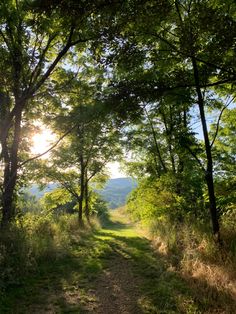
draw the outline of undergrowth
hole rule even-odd
[[[146,222],[145,228],[149,227],[155,254],[150,248],[148,240],[143,237],[145,230],[141,232],[130,221],[124,213],[124,208],[111,213],[112,221],[106,216],[99,219],[105,228],[101,229],[98,222],[93,222],[91,227],[79,228],[78,221],[76,215],[27,214],[13,224],[9,230],[2,233],[2,237],[0,241],[0,313],[45,313],[49,312],[62,313],[80,313],[84,310],[94,314],[100,300],[96,297],[97,281],[98,277],[107,266],[113,264],[116,258],[123,258],[127,266],[131,268],[139,283],[139,289],[138,304],[144,313],[222,313],[234,313],[236,291],[235,278],[234,229],[229,229],[227,221],[222,222],[222,236],[224,240],[223,248],[217,247],[210,234],[209,228],[199,222],[192,223],[188,220],[174,223],[167,220]],[[127,287],[121,285],[120,289],[126,291]]]
[[[221,246],[214,242],[213,238],[210,231],[210,226],[208,227],[204,224],[187,220],[175,223],[167,220],[146,222],[153,242],[154,247],[170,264],[173,270],[181,274],[189,283],[190,288],[197,291],[196,298],[206,304],[206,308],[212,305],[219,305],[219,313],[234,313],[236,294],[236,252],[235,248],[236,240],[236,229],[230,228],[225,216],[221,221],[222,225],[222,233],[223,245]],[[222,308],[226,309],[222,312]]]
[[[86,226],[82,229],[79,227],[77,215],[66,214],[55,216],[51,214],[45,215],[45,213],[28,213],[18,219],[5,230],[1,230],[0,249],[0,297],[4,297],[6,290],[12,286],[21,286],[24,282],[27,274],[40,272],[40,268],[43,262],[54,263],[58,260],[65,258],[70,255],[74,244],[78,244],[85,236],[91,232],[91,226]],[[97,225],[93,222],[92,227]]]

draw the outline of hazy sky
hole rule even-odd
[[[119,162],[112,162],[108,164],[108,168],[110,173],[111,173],[111,178],[116,178],[124,177],[128,176],[126,175],[119,169],[120,167]]]

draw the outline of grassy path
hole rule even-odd
[[[179,275],[163,256],[153,252],[150,244],[133,225],[129,224],[119,212],[114,212],[110,223],[103,229],[81,239],[72,245],[71,254],[54,260],[43,260],[36,275],[27,277],[23,284],[9,288],[8,296],[0,307],[0,313],[87,313],[119,314],[128,313],[169,313],[224,313],[212,308],[208,311],[204,310],[204,301],[196,303],[197,292],[190,289],[187,282]]]

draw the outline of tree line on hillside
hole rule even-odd
[[[82,224],[83,213],[89,218],[89,181],[104,182],[106,162],[120,157],[123,148],[132,153],[133,161],[127,162],[127,171],[140,180],[140,184],[129,200],[130,211],[140,219],[148,216],[152,220],[164,219],[180,222],[186,218],[201,219],[206,223],[210,218],[214,237],[220,243],[220,219],[224,214],[233,215],[235,207],[235,139],[236,112],[234,108],[236,70],[235,66],[236,8],[234,1],[204,0],[146,0],[76,1],[8,0],[0,4],[1,82],[0,101],[1,185],[1,214],[2,228],[13,221],[19,208],[19,189],[33,180],[58,182],[78,205],[79,219]],[[42,161],[30,153],[32,135],[37,129],[34,121],[41,121],[58,135],[58,140],[52,147],[51,157]],[[195,117],[199,117],[203,135],[203,140],[197,138],[192,125]],[[216,118],[211,124],[207,120],[208,116]]]

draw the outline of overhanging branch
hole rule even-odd
[[[55,148],[63,139],[75,129],[77,125],[76,125],[71,128],[65,133],[48,149],[44,152],[28,159],[21,163],[18,167],[18,169],[23,167],[26,163],[30,162],[43,156]]]

